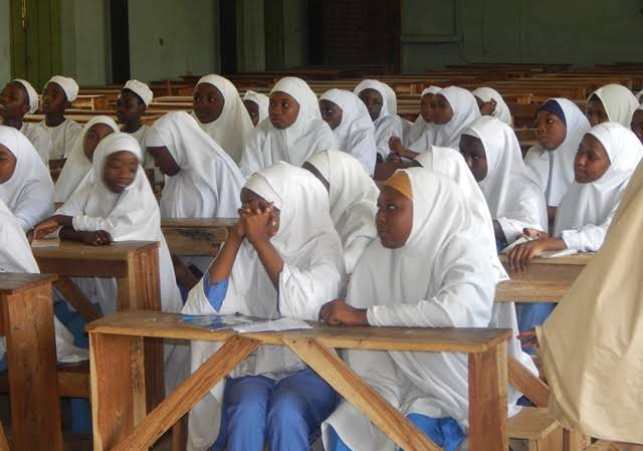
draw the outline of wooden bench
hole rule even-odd
[[[439,451],[438,447],[419,431],[396,409],[391,406],[348,367],[331,349],[336,348],[355,348],[370,350],[465,353],[469,355],[470,446],[472,451],[491,451],[506,450],[508,445],[506,424],[507,404],[506,340],[511,334],[510,330],[472,329],[336,328],[315,324],[311,330],[273,332],[239,335],[230,330],[211,331],[182,322],[179,315],[140,311],[128,313],[118,313],[91,323],[86,327],[90,335],[94,451],[147,449],[178,421],[218,382],[259,346],[263,344],[287,346],[350,402],[361,411],[399,446],[408,451],[422,450]],[[150,338],[163,338],[225,342],[219,350],[147,416],[145,412],[144,342]]]
[[[518,414],[508,419],[507,425],[509,433],[510,445],[514,440],[527,442],[527,446],[524,451],[563,451],[563,430],[560,424],[554,419],[549,416],[546,408],[523,407]]]
[[[236,224],[237,219],[233,218],[186,218],[182,219],[163,219],[161,222],[161,227],[170,251],[173,256],[215,256],[218,251],[220,246],[226,239],[230,228]]]

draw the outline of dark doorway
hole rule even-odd
[[[130,65],[129,42],[129,28],[127,0],[110,0],[111,50],[112,76],[112,82],[118,84],[122,84],[126,82],[130,79]]]
[[[219,0],[220,28],[220,34],[221,74],[232,74],[237,72],[237,53],[236,30],[236,20],[237,16],[236,11],[237,6],[235,0]]]

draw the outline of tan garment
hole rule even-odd
[[[567,426],[595,437],[632,443],[643,443],[643,282],[643,174],[641,163],[632,177],[601,249],[579,276],[570,290],[538,333],[543,353],[543,366],[552,390],[549,408],[550,414]]]

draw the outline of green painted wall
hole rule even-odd
[[[237,70],[241,72],[262,71],[266,69],[265,32],[264,0],[237,0],[237,7],[236,11],[237,15],[236,27],[237,47]],[[265,0],[270,2],[275,0]]]
[[[402,14],[402,67],[404,72],[421,72],[427,69],[452,64],[463,64],[481,62],[524,62],[569,63],[580,66],[588,66],[624,61],[643,61],[643,15],[639,12],[643,6],[642,0],[620,0],[616,2],[595,0],[401,0]]]
[[[9,0],[0,0],[0,87],[2,87],[11,79],[11,65],[10,42],[10,13]]]
[[[129,10],[130,65],[132,77],[145,80],[175,79],[187,73],[200,74],[217,72],[219,65],[218,24],[218,2],[210,0],[134,0],[128,2]]]

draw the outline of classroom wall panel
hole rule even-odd
[[[10,13],[9,0],[0,0],[0,86],[4,86],[11,78],[11,64],[10,41]]]

